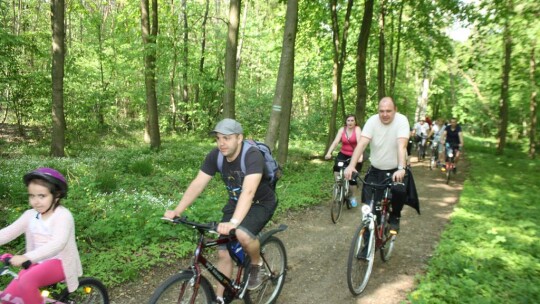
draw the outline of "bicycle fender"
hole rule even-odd
[[[288,226],[284,224],[279,224],[281,225],[277,228],[265,232],[261,234],[259,238],[259,242],[262,244],[267,239],[271,236],[279,232],[285,231],[288,227]]]

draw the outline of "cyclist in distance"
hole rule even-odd
[[[197,175],[187,188],[179,203],[174,210],[167,210],[163,216],[171,219],[181,215],[196,199],[202,192],[216,173],[220,172],[229,195],[228,201],[222,210],[223,216],[216,230],[222,235],[228,235],[232,229],[236,229],[236,235],[245,252],[250,258],[251,263],[248,289],[255,289],[262,284],[261,271],[260,243],[257,236],[272,217],[277,205],[276,195],[264,173],[265,167],[264,157],[257,147],[250,147],[242,161],[241,153],[244,143],[243,129],[240,123],[232,119],[227,118],[219,122],[210,134],[215,136],[217,147],[210,151],[203,162]],[[218,270],[231,277],[233,269],[233,262],[225,246],[218,249]],[[223,285],[218,285],[216,294],[218,303],[222,303],[224,289]],[[218,153],[223,153],[224,158],[221,172],[218,167]],[[245,163],[245,175],[242,171],[241,161]]]
[[[463,136],[461,127],[458,124],[456,118],[450,118],[450,124],[446,127],[441,139],[441,143],[442,143],[457,151],[454,157],[454,165],[457,166],[460,154],[463,147]],[[455,166],[454,168],[455,172],[457,170]]]
[[[424,118],[422,118],[414,125],[413,130],[413,135],[417,144],[419,150],[420,145],[425,145],[426,139],[428,134],[430,130],[430,125],[426,122]],[[425,150],[426,146],[425,148],[424,146],[424,152]]]
[[[433,145],[437,145],[438,151],[438,155],[437,166],[439,166],[441,161],[444,161],[444,146],[441,142],[441,139],[446,127],[442,118],[438,118],[433,125],[429,133],[428,137],[429,139],[432,135],[433,137]]]
[[[12,224],[0,230],[0,245],[6,244],[24,233],[26,241],[26,250],[24,254],[11,257],[10,263],[14,266],[30,266],[26,269],[21,270],[18,275],[18,279],[14,279],[0,295],[0,300],[7,301],[1,303],[13,303],[42,304],[44,300],[38,288],[65,281],[70,292],[75,291],[78,286],[78,277],[82,275],[82,267],[76,243],[74,219],[70,211],[60,204],[61,199],[67,197],[68,187],[65,177],[56,170],[49,168],[39,168],[24,175],[23,182],[27,187],[29,203],[32,208],[26,211]]]
[[[338,162],[347,160],[351,158],[352,154],[360,139],[361,129],[357,124],[355,115],[351,114],[346,116],[346,121],[345,126],[339,129],[334,140],[330,146],[325,156],[326,160],[332,159],[332,153],[341,140],[341,149],[335,159],[335,164],[333,168],[335,179],[339,175],[340,167],[338,167]],[[356,181],[352,180],[350,183],[351,193],[351,207],[357,207],[358,187]],[[363,157],[361,156],[355,166],[356,170],[360,172],[362,168],[362,163]]]
[[[364,126],[360,140],[354,151],[351,162],[345,171],[345,177],[349,179],[356,170],[354,165],[363,153],[369,143],[370,145],[370,159],[371,165],[365,177],[366,182],[380,183],[385,179],[388,172],[391,175],[394,182],[403,183],[407,172],[406,168],[407,154],[406,148],[409,137],[409,132],[410,128],[407,117],[400,113],[397,113],[397,107],[391,97],[385,97],[380,100],[378,107],[378,113],[369,118]],[[405,190],[406,187],[395,187],[392,192],[392,208],[389,219],[389,225],[394,234],[398,233],[402,207],[405,203],[414,205],[413,207],[419,212],[418,200],[416,196],[416,191],[406,191],[413,197],[408,199]],[[371,192],[371,187],[364,185],[362,193],[362,200],[365,204]],[[410,181],[409,187],[414,187],[410,170],[408,173]],[[378,190],[376,194],[379,200],[382,196],[382,191]]]

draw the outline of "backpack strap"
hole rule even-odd
[[[241,165],[241,170],[245,175],[246,171],[246,168],[244,159],[247,152],[254,142],[248,140],[244,140],[243,143],[242,151],[240,157],[242,158],[240,159]],[[217,164],[219,172],[222,173],[224,157],[224,156],[218,149],[218,155]]]

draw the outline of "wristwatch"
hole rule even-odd
[[[405,170],[405,167],[404,167],[400,165],[398,165],[397,169],[400,170]]]

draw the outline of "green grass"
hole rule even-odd
[[[5,227],[29,208],[22,176],[27,172],[37,167],[48,166],[56,168],[67,176],[70,187],[68,198],[62,202],[72,211],[75,218],[77,241],[83,263],[85,275],[99,277],[110,287],[137,278],[147,269],[185,256],[193,250],[192,231],[163,222],[160,218],[166,209],[175,207],[188,184],[196,175],[205,156],[215,145],[212,139],[204,140],[195,136],[171,136],[163,138],[162,149],[156,153],[133,138],[126,136],[121,139],[120,145],[116,145],[112,139],[106,137],[100,144],[93,142],[70,150],[70,157],[59,159],[46,157],[46,148],[34,145],[2,146],[3,156],[0,160],[0,227]],[[274,221],[279,222],[280,214],[286,211],[301,208],[319,203],[330,196],[332,162],[324,162],[314,158],[317,151],[322,151],[322,144],[303,141],[290,146],[288,163],[284,168],[284,176],[278,183],[277,191],[280,202]],[[193,219],[204,221],[218,221],[221,217],[221,210],[228,196],[221,180],[219,177],[213,179],[208,188],[186,213]],[[4,252],[24,252],[24,238],[20,237],[6,246],[1,246]]]
[[[527,159],[524,154],[517,150],[506,149],[505,156],[494,156],[493,144],[486,140],[477,138],[467,138],[467,158],[471,165],[471,169],[459,202],[451,218],[451,223],[442,235],[442,239],[430,264],[426,275],[421,278],[419,287],[407,297],[413,303],[540,303],[540,250],[538,226],[540,222],[539,192],[540,168],[540,161]]]

